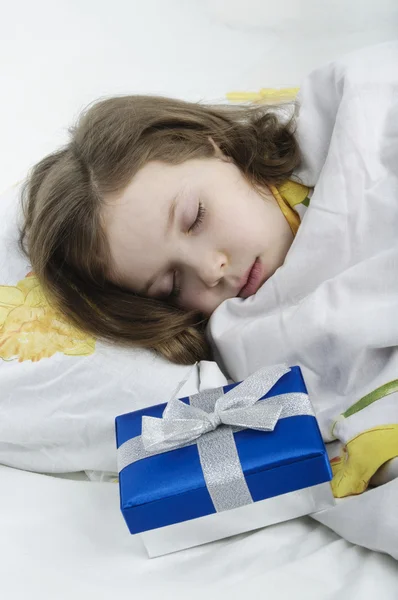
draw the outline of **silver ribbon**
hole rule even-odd
[[[272,431],[280,418],[299,415],[314,415],[312,407],[307,394],[299,393],[283,394],[259,401],[262,397],[268,393],[281,377],[290,371],[289,367],[281,364],[259,370],[224,395],[223,388],[210,389],[190,397],[190,404],[186,404],[174,396],[167,405],[161,418],[142,416],[142,435],[129,440],[118,448],[118,467],[119,471],[136,461],[161,453],[197,443],[199,456],[207,488],[217,512],[239,507],[253,502],[241,466],[234,438],[234,432],[247,428],[263,431]]]

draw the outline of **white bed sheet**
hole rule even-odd
[[[175,600],[207,596],[210,600],[217,598],[261,598],[307,600],[365,600],[377,597],[383,600],[396,600],[398,591],[398,570],[396,561],[386,555],[372,552],[344,541],[331,531],[309,518],[299,519],[157,559],[148,559],[139,538],[130,536],[119,509],[118,485],[110,483],[97,483],[58,478],[0,467],[0,567],[1,597],[10,600],[69,600],[75,597],[99,600],[132,597],[142,600],[159,598]]]

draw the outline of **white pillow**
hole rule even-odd
[[[72,472],[86,470],[116,472],[116,458],[114,434],[114,416],[150,405],[168,401],[180,381],[186,378],[191,371],[191,388],[196,389],[197,381],[191,367],[174,365],[150,352],[138,349],[123,349],[98,342],[63,324],[54,321],[54,316],[46,305],[35,278],[26,277],[31,268],[17,246],[21,183],[0,196],[0,463],[17,468],[48,473]]]

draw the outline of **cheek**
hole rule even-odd
[[[195,290],[192,286],[179,297],[178,305],[185,310],[196,310],[201,312],[208,316],[210,316],[215,309],[221,302],[223,299],[218,298],[213,294],[203,291]]]
[[[193,285],[189,284],[190,285],[186,285],[184,291],[180,295],[178,299],[178,305],[185,310],[198,310],[202,311],[206,303],[205,300],[205,295],[203,292],[202,294],[197,290],[195,290]]]
[[[236,199],[232,204],[228,213],[227,221],[231,229],[235,232],[237,236],[250,233],[251,230],[257,230],[263,226],[267,215],[267,207],[264,200],[261,197],[245,196],[242,198]]]
[[[222,214],[218,214],[211,227],[208,232],[207,243],[213,246],[217,246],[220,250],[224,250],[232,258],[237,259],[236,253],[240,251],[245,246],[250,243],[253,235],[259,228],[259,220],[253,216],[251,212],[240,206],[236,207],[232,206]]]

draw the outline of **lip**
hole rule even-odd
[[[246,298],[256,293],[260,286],[262,282],[262,278],[263,270],[262,265],[258,257],[256,259],[251,267],[247,272],[243,280],[243,285],[240,290],[238,294],[239,297]]]

